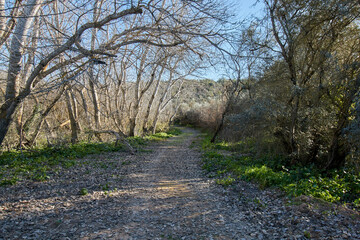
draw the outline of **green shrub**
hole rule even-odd
[[[161,141],[171,137],[173,137],[181,134],[183,132],[180,129],[176,128],[171,128],[169,131],[165,132],[161,132],[150,135],[144,137],[144,139],[152,141]]]
[[[160,141],[164,140],[173,136],[173,135],[168,134],[164,132],[162,132],[154,134],[144,137],[146,140],[155,141]]]
[[[144,138],[137,136],[133,137],[128,137],[127,140],[131,146],[136,147],[134,148],[139,148],[147,144],[147,143],[149,141]]]
[[[289,160],[280,155],[278,156],[270,155],[256,156],[248,153],[249,148],[245,148],[247,154],[236,152],[229,156],[225,156],[217,151],[222,150],[235,151],[234,144],[222,142],[212,144],[209,137],[205,137],[202,143],[203,155],[203,167],[206,171],[215,173],[210,176],[220,178],[215,181],[222,185],[227,186],[234,183],[236,178],[259,183],[263,187],[277,187],[283,190],[288,194],[292,196],[308,195],[331,202],[345,202],[352,203],[357,206],[360,206],[360,174],[345,170],[329,172],[323,172],[312,165],[306,166],[291,166]],[[237,146],[244,145],[251,146],[252,143],[239,142]],[[229,177],[223,178],[224,174]],[[242,148],[237,147],[236,151]]]
[[[216,182],[218,184],[226,187],[232,185],[236,180],[233,178],[229,176],[228,177],[220,179],[217,179]]]
[[[275,172],[270,168],[264,165],[260,167],[253,166],[245,170],[244,175],[247,179],[251,180],[255,180],[259,183],[264,187],[276,186],[280,186],[287,182],[288,177],[286,173],[280,172]]]
[[[85,188],[81,188],[79,192],[80,195],[84,196],[88,194],[88,190]]]
[[[170,135],[177,136],[177,135],[181,135],[182,133],[181,129],[174,127],[173,127],[169,129],[166,133]]]

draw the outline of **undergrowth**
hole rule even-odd
[[[351,203],[360,208],[360,174],[345,169],[328,172],[323,172],[313,166],[291,166],[290,161],[284,157],[271,155],[255,156],[251,142],[240,142],[233,144],[221,142],[222,143],[210,143],[210,138],[205,138],[202,143],[203,155],[203,168],[209,172],[209,176],[217,178],[216,182],[221,185],[228,186],[235,182],[236,179],[256,182],[262,187],[277,187],[284,191],[290,196],[295,196],[306,195],[322,199],[329,202],[334,202]],[[222,154],[224,150],[233,152],[231,154]]]
[[[178,128],[173,127],[175,128],[171,128],[166,132],[161,132],[150,135],[144,137],[145,140],[156,141],[161,141],[168,138],[176,136],[181,134],[183,132]]]
[[[0,156],[0,186],[13,185],[20,181],[27,179],[35,181],[45,181],[51,178],[51,172],[55,172],[60,168],[70,168],[78,163],[77,159],[82,158],[90,154],[98,154],[106,152],[126,151],[126,148],[120,144],[116,145],[112,142],[96,143],[98,142],[79,142],[81,143],[55,146],[51,147],[48,146],[19,151],[17,150],[2,152]],[[167,133],[159,133],[142,138],[140,137],[129,137],[127,140],[133,148],[138,149],[152,141],[159,141],[180,134],[182,130],[175,128],[171,128]]]

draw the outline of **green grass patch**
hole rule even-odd
[[[144,146],[146,146],[148,142],[147,139],[137,136],[133,137],[128,137],[127,140],[131,146],[135,148],[140,149]]]
[[[203,157],[203,169],[210,172],[209,176],[219,178],[215,181],[220,185],[228,186],[234,183],[235,179],[239,179],[256,182],[262,187],[276,187],[281,189],[291,196],[295,196],[306,195],[322,199],[329,202],[335,202],[352,203],[356,206],[360,207],[360,174],[345,170],[346,169],[324,173],[312,166],[305,167],[295,166],[290,166],[290,162],[286,158],[279,156],[265,155],[261,157],[257,157],[253,154],[249,154],[252,143],[236,143],[236,145],[223,142],[211,144],[208,137],[202,141]],[[221,154],[223,150],[232,151],[232,155],[228,155]],[[245,154],[238,150],[245,149]],[[244,144],[247,146],[240,146]]]
[[[182,133],[181,129],[175,127],[171,127],[167,132],[161,132],[150,135],[144,137],[145,140],[154,141],[162,141],[171,137],[177,136],[181,134],[183,134]]]
[[[88,194],[88,190],[85,188],[81,188],[79,192],[80,195],[84,196]]]
[[[166,133],[174,136],[177,136],[182,134],[182,130],[179,128],[175,127],[171,127]]]
[[[205,148],[209,147],[218,150],[222,150],[234,152],[251,153],[255,153],[255,140],[250,138],[249,137],[246,141],[232,142],[227,142],[223,141],[214,143],[211,143],[210,140],[211,139],[208,135],[203,142],[203,149],[205,146]]]
[[[35,181],[45,181],[50,179],[51,173],[58,171],[59,168],[70,168],[78,164],[86,164],[83,162],[75,160],[91,154],[99,154],[105,152],[126,151],[126,148],[122,144],[115,145],[115,143],[80,142],[82,143],[64,145],[53,147],[45,147],[20,151],[11,151],[3,152],[0,156],[0,186],[13,185],[20,181],[27,179]],[[143,146],[147,145],[151,141],[160,141],[180,134],[183,132],[178,128],[173,127],[167,132],[162,132],[142,138],[140,137],[129,137],[127,140],[131,146],[141,151]],[[95,166],[103,169],[114,168],[113,163],[108,163],[98,162]],[[124,162],[123,165],[129,164],[131,162]]]
[[[229,177],[221,178],[216,180],[216,183],[225,187],[232,185],[232,184],[237,180],[232,177],[228,176]]]
[[[164,132],[160,132],[160,133],[153,134],[151,135],[145,136],[145,139],[152,141],[161,141],[171,137],[173,136],[170,134],[168,134]]]
[[[26,179],[30,179],[36,181],[47,181],[50,177],[49,173],[57,169],[58,167],[69,168],[77,164],[76,159],[85,157],[86,155],[93,154],[97,154],[105,152],[111,152],[124,150],[124,146],[120,145],[115,146],[115,143],[91,143],[83,142],[78,144],[53,147],[49,147],[34,149],[23,151],[13,151],[3,152],[0,156],[0,186],[16,184],[19,181]]]

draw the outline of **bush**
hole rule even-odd
[[[261,156],[249,155],[250,154],[243,155],[233,148],[234,144],[224,142],[211,144],[208,138],[204,138],[202,146],[203,150],[203,169],[211,173],[210,175],[218,177],[216,183],[226,186],[230,185],[235,182],[235,179],[242,179],[248,181],[253,181],[259,184],[263,187],[276,187],[284,191],[291,196],[295,196],[306,195],[318,198],[331,202],[339,202],[352,203],[356,206],[360,206],[360,174],[353,172],[344,170],[346,169],[329,172],[324,172],[311,165],[309,166],[297,166],[291,165],[288,159],[281,156],[282,155],[274,156],[269,154]],[[232,155],[226,156],[217,151],[231,150],[234,151]],[[246,144],[238,141],[237,145]],[[242,149],[238,145],[236,149]]]

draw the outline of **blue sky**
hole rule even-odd
[[[230,5],[228,6],[234,6],[230,8],[232,9],[230,10],[235,10],[235,13],[242,19],[249,17],[252,15],[257,16],[261,15],[262,13],[263,4],[262,1],[252,0],[228,0],[227,3],[228,1]]]
[[[229,9],[235,16],[236,20],[241,21],[245,19],[252,18],[250,17],[255,16],[259,17],[263,15],[263,9],[264,5],[263,5],[262,1],[254,0],[224,0],[224,2],[228,7],[229,5]],[[216,69],[210,68],[205,71],[205,72],[200,75],[202,76],[196,76],[195,78],[201,79],[208,78],[213,80],[217,80],[223,77],[228,77],[225,71],[219,67]]]

